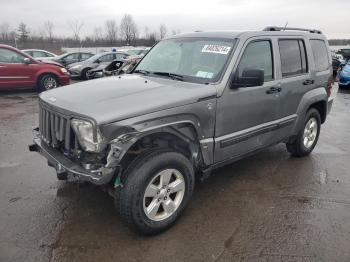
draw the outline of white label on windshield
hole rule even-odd
[[[232,47],[227,46],[215,45],[204,45],[202,52],[213,53],[222,54],[227,55],[229,52],[231,48]]]
[[[198,71],[196,75],[197,77],[206,78],[213,78],[214,74],[212,72]]]

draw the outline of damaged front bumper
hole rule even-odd
[[[72,181],[85,181],[90,182],[97,185],[103,185],[109,183],[113,177],[115,173],[116,168],[106,167],[102,167],[98,169],[94,170],[89,170],[84,168],[78,164],[74,162],[65,156],[57,150],[49,146],[42,142],[38,134],[35,134],[33,141],[35,143],[29,146],[29,150],[40,153],[43,156],[48,159],[48,164],[56,169],[57,174],[61,176],[66,174],[67,180]]]

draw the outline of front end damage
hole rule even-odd
[[[210,162],[210,157],[202,152],[213,151],[204,144],[198,142],[198,136],[192,121],[177,120],[177,116],[171,117],[167,116],[164,120],[159,118],[155,120],[133,121],[129,123],[121,122],[98,126],[91,120],[68,113],[41,101],[39,111],[39,127],[34,130],[34,144],[29,146],[29,150],[37,152],[47,159],[49,165],[56,169],[57,176],[60,180],[77,181],[86,181],[98,185],[114,184],[114,187],[119,186],[123,172],[138,155],[147,150],[158,148],[168,148],[182,153],[189,158],[197,170],[205,170]]]
[[[78,162],[66,156],[60,151],[50,146],[43,142],[37,130],[35,130],[34,135],[33,144],[29,146],[29,150],[33,152],[38,152],[48,160],[48,165],[54,167],[56,170],[57,174],[60,179],[65,179],[69,181],[85,181],[90,182],[97,185],[101,185],[108,184],[111,180],[116,172],[118,166],[110,163],[102,164],[101,160],[100,163],[87,163],[82,160]]]

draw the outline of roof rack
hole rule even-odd
[[[263,31],[283,31],[287,30],[298,31],[303,31],[312,33],[321,34],[323,33],[320,30],[310,29],[299,28],[285,27],[270,26],[265,28],[264,27]]]

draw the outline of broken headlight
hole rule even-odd
[[[105,145],[105,144],[101,135],[98,129],[94,130],[94,125],[90,121],[78,119],[74,119],[71,121],[71,125],[76,135],[80,145],[83,149],[84,151],[93,152],[100,152],[104,149]],[[94,135],[94,132],[96,132],[96,135]]]

